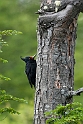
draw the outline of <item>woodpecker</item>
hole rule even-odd
[[[29,81],[29,83],[31,87],[32,89],[34,85],[34,89],[35,88],[36,76],[36,66],[37,68],[36,60],[34,59],[36,55],[33,56],[27,57],[24,58],[20,57],[26,64],[25,68],[25,72]]]

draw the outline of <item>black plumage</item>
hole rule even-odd
[[[21,58],[26,64],[25,68],[25,72],[29,81],[31,88],[34,86],[35,89],[36,76],[36,66],[37,68],[36,60],[34,60],[34,59],[36,55],[34,55],[34,56],[22,58],[21,56]]]

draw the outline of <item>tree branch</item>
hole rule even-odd
[[[77,89],[79,90],[73,91],[69,91],[69,94],[70,96],[81,95],[79,94],[83,92],[83,87],[81,88]]]
[[[73,96],[77,96],[75,95],[79,96],[80,96],[80,95],[83,91],[83,87],[78,89],[79,90],[73,91],[71,90],[69,91],[68,87],[64,86],[63,87],[61,90],[61,94],[63,98],[69,98]]]

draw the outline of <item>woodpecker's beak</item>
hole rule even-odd
[[[35,58],[37,54],[33,55],[35,56],[31,56],[34,58]]]
[[[22,58],[22,56],[19,57],[24,61],[25,61],[25,58]]]

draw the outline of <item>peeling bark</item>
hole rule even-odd
[[[67,0],[69,1],[62,0],[61,9],[59,7],[59,12],[55,13],[50,12],[46,14],[47,13],[42,13],[44,14],[39,16],[38,25],[37,35],[38,43],[38,49],[37,53],[38,53],[37,63],[37,67],[36,86],[35,101],[34,120],[34,124],[45,124],[45,118],[44,113],[47,111],[53,110],[59,104],[66,105],[67,103],[71,103],[73,99],[72,98],[72,94],[70,97],[66,97],[66,90],[69,91],[73,90],[74,88],[74,67],[75,61],[74,57],[75,47],[76,31],[77,25],[77,19],[80,11],[82,11],[82,7],[81,9],[79,9],[80,3],[81,1],[81,7],[83,4],[82,0]],[[65,9],[63,9],[62,5],[66,5]],[[45,1],[44,1],[45,3],[47,2]],[[43,6],[44,2],[42,5]]]

